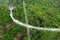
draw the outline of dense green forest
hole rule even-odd
[[[34,26],[48,28],[60,28],[60,0],[25,0],[26,9],[28,17],[28,20],[29,24]],[[19,25],[14,23],[10,17],[10,12],[9,7],[8,9],[9,4],[8,0],[2,0],[4,1],[0,0],[0,40],[28,40],[27,33],[27,29]],[[55,32],[42,30],[38,30],[32,29],[30,32],[30,34],[31,40],[60,40],[60,32]],[[12,5],[12,2],[10,2],[10,5],[15,7],[13,10],[13,14],[14,18],[19,20],[20,21],[24,23],[26,23],[25,20],[25,18],[23,6],[23,0],[15,0]]]

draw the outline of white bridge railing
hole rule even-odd
[[[12,19],[15,23],[25,27],[28,28],[36,29],[39,30],[43,30],[54,31],[60,31],[60,29],[54,28],[47,28],[37,27],[24,23],[20,22],[22,21],[17,20],[13,17],[12,10],[9,11],[11,11],[10,15]]]
[[[56,28],[47,28],[37,27],[30,25],[26,23],[22,23],[22,22],[14,18],[12,13],[13,7],[10,7],[10,16],[15,23],[25,27],[28,28],[36,29],[39,30],[43,30],[54,31],[60,31],[60,29]],[[26,12],[24,13],[26,14]],[[25,4],[24,3],[24,5],[25,5]],[[24,11],[25,11],[25,10],[24,9]],[[27,15],[25,15],[25,16],[26,16]]]

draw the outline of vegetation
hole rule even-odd
[[[26,4],[25,2],[26,6],[26,9],[28,17],[29,24],[32,25],[40,27],[44,27],[45,29],[45,27],[50,28],[60,28],[59,25],[60,27],[60,1],[58,0],[28,0],[30,1],[26,0],[25,0]],[[14,23],[10,17],[10,12],[7,6],[9,5],[3,3],[5,2],[3,1],[2,5],[3,4],[2,6],[1,4],[1,0],[0,1],[0,40],[28,40],[27,37],[27,33],[26,28],[23,27]],[[60,32],[54,32],[48,31],[36,30],[32,29],[30,32],[31,40],[60,40]],[[20,21],[24,22],[25,24],[25,18],[23,6],[22,0],[18,1],[20,0],[17,0],[17,5],[16,3],[14,4],[15,8],[13,9],[13,13],[14,17]],[[7,1],[7,3],[8,3],[8,2]],[[15,6],[15,4],[16,4],[16,5]],[[5,6],[4,7],[4,5],[5,5]]]

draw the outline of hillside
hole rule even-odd
[[[60,0],[28,0],[30,1],[26,0],[25,0],[26,8],[27,13],[28,17],[29,24],[34,26],[48,28],[60,28]],[[5,5],[3,0],[2,4],[1,1],[1,0],[0,1],[0,40],[25,40],[23,39],[28,40],[27,36],[27,32],[26,28],[23,27],[14,23],[10,17],[10,12],[8,8],[8,4],[7,3],[9,2],[6,0],[5,2],[7,2]],[[60,40],[60,32],[54,32],[48,31],[36,30],[32,29],[30,33],[31,35],[31,40]],[[15,8],[14,7],[13,12],[14,18],[18,19],[20,21],[25,23],[25,17],[24,12],[23,5],[22,1],[23,2],[22,0],[17,0],[17,2],[13,4]]]

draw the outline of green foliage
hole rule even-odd
[[[30,25],[33,25],[33,26],[38,26],[38,27],[47,27],[47,28],[60,28],[59,26],[60,26],[60,5],[59,5],[60,3],[59,3],[59,0],[25,0],[26,3],[26,11],[27,11],[28,19]],[[5,32],[3,30],[4,38],[0,38],[0,40],[14,40],[14,39],[18,33],[20,33],[20,36],[23,35],[26,32],[26,28],[24,28],[13,23],[13,21],[11,20],[11,18],[10,18],[10,13],[8,7],[5,6],[2,6],[3,4],[5,5],[8,5],[8,4],[4,4],[4,1],[2,2],[2,0],[0,0],[0,26],[5,27],[4,25],[6,25],[6,24],[14,24],[10,26],[10,27],[8,28],[7,32]],[[35,30],[33,29],[31,30],[31,32],[30,32],[31,34],[30,34],[31,35],[31,40],[60,40],[60,32],[41,31],[41,30]],[[14,16],[14,18],[15,18],[20,21],[25,23],[25,15],[24,15],[23,3],[22,3],[22,0],[17,0],[17,4],[16,3],[13,3],[14,4],[14,6],[18,6],[13,9],[13,16]],[[25,39],[28,40],[28,39],[26,35],[24,36]],[[2,28],[2,31],[4,28]],[[9,2],[7,1],[7,3]],[[21,32],[24,32],[24,33]],[[2,3],[1,2],[2,2]],[[2,4],[2,5],[1,4]],[[16,5],[15,5],[16,4]],[[24,31],[25,31],[25,32]],[[1,32],[2,33],[2,32]],[[27,33],[26,33],[27,34]]]
[[[8,24],[12,22],[10,16],[9,17],[9,12],[8,8],[4,6],[0,6],[0,25],[5,25],[6,23]],[[8,21],[9,22],[7,22],[7,21]]]

